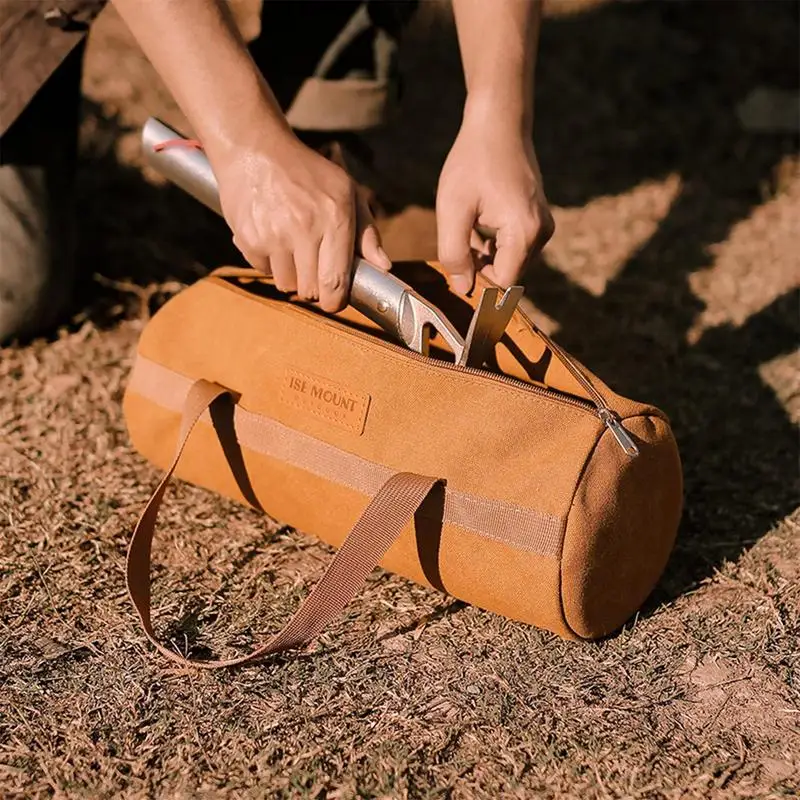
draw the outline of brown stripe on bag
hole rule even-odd
[[[394,473],[392,469],[360,457],[284,425],[276,420],[256,414],[237,406],[235,410],[235,426],[241,446],[260,454],[308,471],[331,482],[348,487],[365,495],[373,496]],[[448,488],[445,496],[444,521],[488,539],[545,557],[559,558],[565,521],[553,515],[501,501],[482,498]],[[180,412],[193,380],[138,355],[130,377],[129,390],[169,410]],[[200,419],[201,423],[211,425],[210,415],[206,411]]]

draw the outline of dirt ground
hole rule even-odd
[[[800,367],[798,317],[800,179],[797,136],[747,133],[736,108],[757,85],[797,88],[798,5],[790,2],[584,2],[551,5],[541,38],[535,139],[559,230],[528,282],[542,322],[569,349],[622,392],[661,405],[672,417],[685,465],[686,509],[676,550],[660,585],[642,612],[617,635],[597,644],[570,644],[380,572],[310,654],[212,675],[182,670],[157,656],[141,634],[124,591],[124,553],[132,525],[158,474],[130,448],[119,406],[137,337],[148,314],[183,285],[235,256],[223,223],[141,169],[137,129],[150,113],[180,124],[180,115],[114,13],[105,13],[93,34],[87,57],[81,172],[81,261],[87,277],[73,320],[53,338],[0,350],[0,792],[3,797],[592,798],[794,797],[800,793],[800,520],[797,497]],[[323,570],[330,551],[305,536],[198,489],[180,484],[165,507],[156,554],[158,618],[196,627],[207,646],[275,629]],[[382,224],[392,256],[435,256],[432,204],[436,173],[457,127],[462,90],[451,30],[428,4],[405,50],[406,94],[393,129],[366,137],[374,162],[361,168],[388,210]],[[250,2],[238,3],[243,20],[254,31]]]

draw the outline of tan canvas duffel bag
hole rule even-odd
[[[617,395],[542,332],[518,308],[496,350],[496,363],[485,371],[455,366],[435,339],[428,358],[391,342],[385,333],[351,307],[334,316],[286,298],[256,272],[230,269],[211,274],[172,298],[153,317],[142,334],[123,406],[133,444],[146,458],[167,471],[138,522],[130,546],[127,569],[128,588],[148,636],[165,655],[182,662],[184,657],[156,640],[150,613],[150,552],[157,511],[171,475],[251,505],[340,549],[328,570],[285,628],[254,652],[225,661],[191,662],[204,667],[230,665],[308,643],[341,611],[376,564],[490,611],[576,639],[593,639],[614,632],[642,605],[661,575],[673,545],[682,505],[682,477],[678,451],[668,420],[659,409]],[[450,293],[436,265],[398,264],[397,274],[444,311],[463,336],[473,311],[468,300]]]

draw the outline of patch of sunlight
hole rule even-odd
[[[759,368],[759,374],[764,383],[771,387],[780,403],[785,409],[792,422],[800,424],[800,348],[791,353],[782,355],[764,363]]]
[[[553,209],[557,231],[543,253],[549,265],[565,274],[574,282],[595,296],[601,296],[605,291],[607,284],[614,280],[634,253],[654,235],[662,221],[667,215],[681,188],[681,180],[677,174],[671,174],[661,181],[647,181],[622,194],[597,198],[581,207]]]
[[[778,194],[754,209],[750,216],[737,223],[724,241],[710,246],[708,250],[713,258],[712,266],[691,274],[689,280],[691,290],[707,305],[686,336],[690,343],[697,341],[706,329],[724,324],[741,325],[751,316],[800,284],[800,172],[797,160],[789,158],[781,166],[782,177]]]
[[[602,6],[610,4],[611,0],[545,0],[544,9],[543,13],[545,17],[555,17],[566,16],[586,12]]]

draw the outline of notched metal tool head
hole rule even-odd
[[[499,298],[501,289],[497,287],[490,287],[483,290],[480,300],[472,319],[461,358],[455,362],[462,366],[481,367],[501,338],[525,290],[522,286],[510,286]]]
[[[464,341],[452,324],[443,315],[438,309],[432,306],[413,292],[409,291],[403,294],[403,306],[401,314],[401,336],[410,348],[425,355],[429,355],[429,344],[431,328],[435,329],[454,353],[456,364],[463,357]]]
[[[429,341],[432,327],[438,332],[454,352],[456,363],[461,358],[464,346],[464,340],[442,312],[396,276],[377,267],[359,257],[356,261],[350,296],[350,302],[352,306],[406,344],[409,348],[427,356],[429,352]]]

